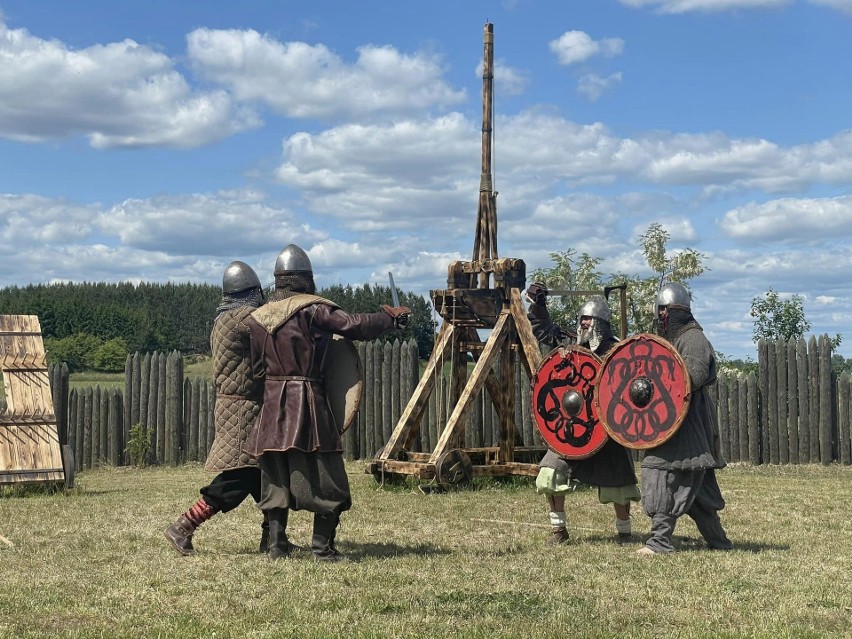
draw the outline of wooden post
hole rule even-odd
[[[749,436],[748,455],[750,462],[754,465],[759,465],[761,462],[761,436],[762,430],[760,420],[762,412],[759,407],[759,398],[758,381],[754,372],[750,372],[747,377],[748,413]]]
[[[74,451],[74,458],[78,470],[82,468],[83,458],[83,434],[81,425],[82,421],[81,414],[82,412],[80,407],[81,403],[80,395],[76,389],[72,389],[69,394],[69,444]]]
[[[88,469],[92,468],[92,396],[93,392],[91,386],[83,390],[83,455],[81,469],[85,468]]]
[[[170,463],[171,459],[170,441],[167,435],[166,424],[167,382],[167,354],[161,351],[158,356],[158,369],[157,380],[158,384],[157,393],[156,411],[158,459],[159,463]]]
[[[819,365],[817,342],[816,338],[812,335],[808,341],[808,348],[809,396],[810,400],[809,411],[810,432],[809,436],[810,444],[810,463],[820,463],[820,439],[819,435],[820,419],[820,410]]]
[[[393,429],[394,423],[392,423],[393,401],[393,387],[392,389],[394,366],[392,345],[388,342],[386,342],[377,349],[379,357],[383,363],[379,383],[380,393],[382,406],[381,419],[381,441],[386,441],[389,439]]]
[[[846,466],[852,463],[852,438],[850,438],[850,408],[852,408],[850,401],[850,378],[849,372],[844,372],[839,377],[837,384],[838,410],[838,437],[839,461]]]
[[[188,404],[190,412],[188,423],[188,431],[189,443],[187,456],[189,461],[199,461],[199,440],[200,380],[195,378],[189,382],[190,400]]]
[[[787,383],[788,375],[786,357],[786,341],[779,339],[774,344],[776,352],[777,380],[777,411],[779,463],[784,464],[789,463],[789,441],[787,407]]]
[[[791,464],[800,464],[799,449],[799,401],[798,368],[796,349],[797,340],[791,337],[787,344],[787,429],[789,433],[789,460]]]
[[[129,464],[129,459],[125,458],[126,453],[125,449],[129,438],[129,430],[132,425],[132,398],[133,368],[134,356],[128,354],[125,363],[125,370],[123,402],[123,410],[122,431],[120,441],[120,463],[124,465]]]
[[[796,349],[798,398],[799,412],[799,455],[800,463],[805,464],[810,462],[810,404],[809,363],[806,344],[805,340],[800,338],[797,342]]]
[[[374,343],[370,342],[366,344],[366,356],[364,364],[365,390],[364,396],[365,410],[365,423],[364,427],[365,437],[365,444],[368,458],[374,454],[378,446],[375,435],[375,423],[377,419],[375,408],[375,363],[374,354],[375,348]]]
[[[100,464],[104,464],[110,460],[109,437],[110,428],[109,419],[109,393],[107,388],[100,389],[100,395],[99,408],[100,412],[99,419],[99,433],[100,437],[99,456],[98,460]]]
[[[182,418],[183,412],[182,408],[183,400],[182,396],[183,384],[183,360],[180,353],[175,350],[168,356],[166,364],[166,402],[165,425],[167,433],[168,451],[166,462],[174,465],[181,461],[181,455],[180,451],[181,445]]]
[[[820,410],[819,421],[819,451],[820,463],[827,465],[831,463],[833,459],[832,404],[834,384],[832,383],[831,354],[831,347],[827,334],[819,337],[819,363],[818,367],[820,392],[819,397]]]
[[[113,465],[117,466],[122,463],[122,452],[126,444],[122,437],[124,428],[123,427],[124,404],[122,394],[117,390],[113,389],[110,399],[110,417],[109,415],[111,437],[110,444],[110,460]]]
[[[773,342],[767,342],[767,362],[768,388],[766,397],[767,405],[767,419],[769,463],[775,464],[779,464],[778,406],[778,378],[776,350]]]
[[[749,427],[750,422],[749,413],[749,404],[751,400],[756,404],[757,400],[756,396],[753,400],[749,397],[748,383],[746,375],[738,374],[737,378],[738,418],[738,431],[739,443],[738,456],[737,460],[741,462],[745,462],[750,460],[749,447],[749,438],[750,440]]]
[[[731,443],[729,421],[728,390],[728,374],[722,374],[717,377],[717,419],[719,430],[722,456],[727,460],[731,460]]]

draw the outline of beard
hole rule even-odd
[[[583,346],[588,345],[592,337],[593,332],[593,328],[592,327],[585,329],[579,329],[577,335],[577,340],[578,344]]]

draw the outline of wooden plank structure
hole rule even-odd
[[[430,360],[388,441],[366,468],[381,482],[394,475],[417,477],[422,480],[436,479],[443,486],[462,483],[475,476],[534,476],[539,471],[536,462],[546,449],[516,446],[515,403],[515,368],[512,354],[519,356],[524,372],[531,377],[538,367],[542,356],[522,301],[521,292],[525,286],[526,268],[523,260],[511,258],[499,259],[497,251],[496,193],[492,186],[493,52],[493,24],[486,23],[484,29],[482,161],[477,221],[472,260],[452,262],[448,268],[447,289],[430,291],[433,304],[443,320]],[[431,453],[410,451],[437,379],[442,376],[445,364],[450,364],[450,413]],[[465,424],[471,410],[472,400],[484,385],[499,418],[499,441],[496,446],[463,449]],[[479,330],[491,330],[487,340],[480,339]],[[473,358],[475,365],[468,378],[468,360]]]
[[[0,315],[0,362],[6,397],[6,408],[0,415],[0,485],[51,482],[65,482],[66,477],[50,386],[43,342],[38,317],[29,315]]]

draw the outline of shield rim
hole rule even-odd
[[[544,355],[539,366],[533,374],[530,381],[529,406],[530,415],[539,435],[549,450],[563,458],[570,461],[581,461],[597,454],[606,444],[610,437],[609,432],[604,429],[604,436],[599,445],[589,452],[580,454],[566,454],[553,448],[544,436],[536,416],[534,397],[536,379],[544,363],[548,361],[551,355],[557,354],[559,356],[568,351],[578,352],[589,355],[598,364],[598,370],[594,377],[596,382],[603,364],[602,358],[589,349],[578,344],[571,344],[563,346],[557,346]],[[595,391],[593,385],[593,407],[597,410]],[[602,424],[599,416],[598,423]]]
[[[363,394],[364,379],[362,363],[356,347],[351,340],[342,336],[335,334],[330,343],[323,362],[323,378],[327,382],[330,378],[339,381],[336,377],[329,375],[328,371],[333,370],[337,372],[341,371],[344,367],[336,366],[330,366],[333,360],[342,353],[348,354],[354,363],[357,376],[357,381],[344,389],[335,384],[326,384],[326,395],[329,407],[336,423],[343,422],[338,431],[340,435],[344,434],[357,419]],[[338,392],[343,396],[343,415],[337,415],[335,402],[331,401],[330,394]],[[333,350],[336,357],[329,359],[328,354]]]
[[[650,333],[640,333],[622,340],[612,347],[606,355],[595,379],[595,390],[594,403],[599,416],[599,421],[604,427],[609,437],[624,447],[633,450],[648,450],[659,447],[670,439],[677,433],[686,417],[691,404],[692,394],[692,384],[685,361],[671,342],[660,336]],[[685,385],[684,401],[680,411],[673,425],[664,436],[652,442],[641,444],[625,441],[620,433],[614,432],[606,421],[600,405],[600,398],[597,390],[604,372],[611,359],[628,344],[639,339],[649,340],[657,343],[673,355],[675,360],[683,370]]]

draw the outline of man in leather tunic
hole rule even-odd
[[[689,374],[692,390],[689,408],[683,422],[673,436],[658,447],[646,450],[642,462],[642,501],[645,512],[651,519],[651,536],[637,554],[652,555],[673,552],[672,538],[677,519],[686,514],[694,520],[701,534],[711,549],[728,550],[733,547],[725,532],[718,513],[725,505],[714,471],[727,465],[722,456],[714,405],[707,393],[716,376],[715,352],[692,314],[689,292],[680,283],[668,282],[657,294],[658,334],[670,342],[683,359]]]
[[[314,513],[311,547],[314,558],[319,561],[339,561],[343,558],[334,545],[340,514],[351,507],[350,488],[343,460],[340,432],[328,404],[322,371],[327,346],[335,334],[354,340],[369,340],[407,324],[410,312],[409,308],[384,306],[382,312],[349,314],[330,301],[316,296],[310,259],[300,247],[290,244],[277,257],[275,269],[275,291],[266,305],[252,313],[249,321],[253,367],[264,375],[263,404],[250,440],[250,452],[258,458],[262,475],[260,508],[267,514],[270,522],[269,559],[279,559],[290,556],[291,547],[285,532],[289,510],[307,510]]]
[[[215,514],[233,510],[251,494],[256,503],[260,498],[260,471],[255,460],[246,452],[245,443],[259,410],[262,385],[253,378],[251,368],[249,330],[246,321],[250,314],[263,303],[262,287],[254,270],[242,261],[233,261],[226,269],[223,276],[223,297],[218,307],[211,334],[211,345],[214,383],[216,394],[214,413],[215,437],[205,464],[205,470],[218,473],[210,484],[200,489],[201,498],[164,531],[165,536],[181,555],[194,554],[193,535],[197,528]],[[268,536],[268,521],[264,518],[259,552],[266,552]]]
[[[565,495],[570,492],[572,480],[598,488],[598,498],[601,504],[613,503],[617,538],[620,543],[627,543],[633,538],[630,514],[630,502],[640,500],[633,461],[627,449],[609,437],[603,447],[591,457],[581,460],[567,460],[549,449],[539,463],[540,469],[536,482],[536,491],[546,496],[550,512],[551,534],[547,541],[551,544],[562,544],[569,540],[565,510]],[[551,348],[580,343],[602,358],[618,341],[613,334],[610,323],[611,312],[604,298],[600,296],[591,297],[581,308],[576,332],[563,329],[555,325],[550,318],[546,305],[547,290],[543,285],[535,283],[527,289],[527,298],[530,303],[528,315],[535,335],[541,344]]]

